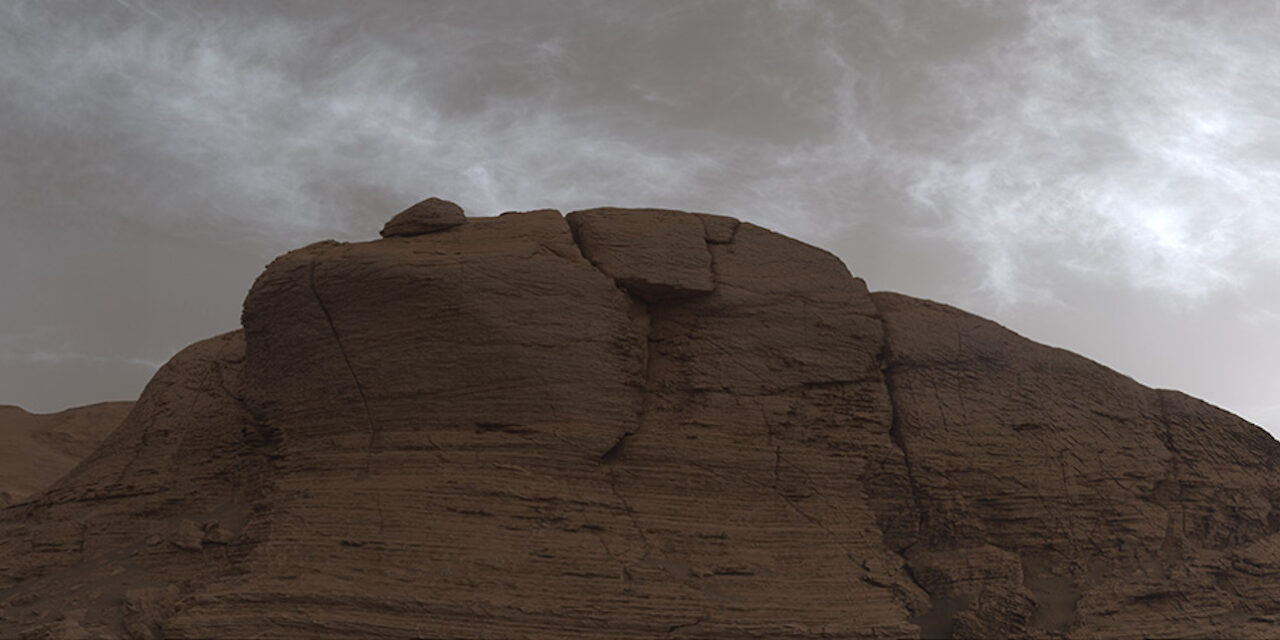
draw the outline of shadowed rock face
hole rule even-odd
[[[128,420],[72,473],[30,502],[0,512],[0,636],[87,633],[140,637],[769,637],[773,638],[1213,635],[1266,637],[1280,616],[1280,515],[1280,446],[1255,426],[1177,393],[1150,390],[1078,356],[1029,342],[991,323],[948,307],[893,294],[872,294],[830,254],[733,218],[671,211],[602,209],[562,215],[549,210],[473,219],[433,233],[359,243],[322,242],[281,256],[258,278],[245,302],[242,329],[184,349],[156,375]]]

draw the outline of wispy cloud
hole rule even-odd
[[[118,215],[194,232],[211,227],[273,238],[292,238],[312,232],[364,233],[399,207],[427,194],[452,196],[480,214],[528,206],[584,206],[610,202],[728,209],[807,237],[878,213],[860,210],[871,178],[888,175],[912,224],[968,248],[988,293],[1005,301],[1053,299],[1044,284],[1056,274],[1101,269],[1128,285],[1191,299],[1238,287],[1277,267],[1280,198],[1279,55],[1271,44],[1278,19],[1268,3],[1201,5],[1194,12],[1162,3],[978,3],[929,11],[877,4],[825,5],[781,2],[732,12],[718,5],[662,5],[662,11],[636,12],[621,5],[551,6],[523,24],[478,18],[450,5],[405,9],[382,4],[361,15],[320,8],[302,15],[133,0],[87,17],[39,2],[16,2],[4,9],[1,81],[24,125],[60,132],[80,153],[63,158],[46,190],[90,183]],[[579,27],[573,31],[553,16],[571,13]],[[895,86],[913,82],[919,87],[892,99]],[[959,18],[975,23],[961,30],[943,22]]]
[[[1108,279],[1190,300],[1244,286],[1280,265],[1274,239],[1280,231],[1280,140],[1277,136],[1280,54],[1272,44],[1277,23],[1274,8],[1240,3],[1200,5],[1194,13],[1166,3],[1053,2],[1028,4],[1024,25],[1014,37],[991,40],[973,54],[937,64],[929,76],[952,132],[922,153],[895,153],[891,161],[922,215],[936,216],[940,226],[988,264],[983,285],[1006,301],[1050,295],[1045,285],[1055,269],[1106,271]]]
[[[0,209],[7,231],[0,239],[0,289],[12,300],[61,295],[60,304],[5,306],[0,317],[7,327],[62,323],[85,341],[29,340],[10,360],[150,362],[118,351],[126,344],[183,344],[196,307],[236,309],[246,282],[216,282],[229,260],[246,264],[320,237],[369,238],[398,209],[428,195],[448,196],[479,216],[522,207],[665,206],[737,215],[824,246],[884,278],[873,285],[940,297],[988,313],[1000,305],[1049,316],[1058,305],[1212,307],[1238,329],[1275,324],[1280,262],[1280,57],[1272,35],[1280,30],[1275,3],[1057,2],[558,2],[448,2],[290,3],[121,0],[96,4],[13,0],[0,8]],[[188,271],[164,269],[174,252],[153,251],[156,246],[234,246],[239,253],[211,256],[198,284]],[[102,330],[94,308],[119,301],[119,314],[150,313],[151,322]],[[129,254],[136,269],[118,278],[107,273],[116,255]],[[1274,368],[1264,353],[1250,363],[1259,381]],[[1150,309],[1129,323],[1174,322]]]
[[[39,351],[35,351],[19,355],[15,360],[21,363],[41,365],[59,365],[79,363],[120,364],[145,368],[155,370],[162,366],[164,362],[126,356],[103,356],[78,353]]]
[[[117,208],[112,215],[141,216],[147,224],[187,228],[211,217],[218,226],[238,225],[241,233],[294,237],[315,229],[368,232],[369,225],[428,193],[456,198],[481,214],[511,208],[613,197],[644,202],[691,189],[714,161],[704,154],[668,151],[656,137],[630,135],[611,126],[615,115],[561,102],[554,79],[573,70],[557,39],[522,36],[500,44],[499,33],[482,34],[444,20],[416,20],[412,33],[366,34],[357,15],[290,20],[271,16],[149,10],[144,2],[126,3],[133,13],[94,24],[91,37],[82,24],[57,25],[58,19],[38,3],[13,4],[4,18],[11,31],[42,26],[55,41],[36,46],[10,41],[0,81],[22,99],[12,101],[29,118],[66,130],[87,153],[57,169],[59,177],[87,174],[110,177],[108,192],[135,182],[144,192],[124,194],[145,206]],[[502,84],[504,73],[525,87],[518,91]],[[181,12],[181,21],[170,21],[159,14]]]
[[[65,331],[46,327],[28,332],[0,334],[0,365],[9,366],[24,364],[50,366],[72,365],[81,363],[124,365],[155,370],[164,364],[164,360],[159,360],[127,354],[105,354],[97,349],[76,348],[74,336]]]

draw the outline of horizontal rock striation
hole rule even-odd
[[[1179,392],[1150,389],[1073,353],[1032,343],[987,320],[944,305],[890,293],[872,294],[886,324],[886,375],[895,407],[895,436],[909,459],[921,530],[904,551],[915,576],[931,594],[933,609],[920,619],[931,635],[976,638],[1064,633],[1071,637],[1274,637],[1280,627],[1280,591],[1275,589],[1280,547],[1280,446],[1260,428]]]
[[[1029,342],[987,321],[944,306],[892,294],[873,294],[826,252],[733,218],[663,210],[598,209],[561,215],[555,211],[514,212],[362,243],[322,242],[284,255],[269,265],[245,299],[243,329],[188,347],[158,373],[125,423],[76,469],[43,494],[0,513],[0,635],[140,637],[705,638],[1108,637],[1188,634],[1266,637],[1280,611],[1272,583],[1280,570],[1276,478],[1280,446],[1254,426],[1177,393],[1150,390],[1080,357]]]

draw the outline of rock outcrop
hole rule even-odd
[[[21,500],[44,489],[67,472],[97,447],[107,435],[119,425],[133,406],[133,402],[104,402],[48,414],[32,414],[16,406],[0,406],[0,508]]]
[[[464,224],[466,220],[463,209],[453,202],[432,197],[417,203],[393,217],[380,232],[381,237],[408,236],[421,235],[440,231]]]
[[[873,294],[829,253],[733,218],[671,211],[599,209],[562,215],[551,209],[476,219],[425,235],[396,235],[366,243],[321,242],[279,257],[257,280],[244,303],[243,329],[186,348],[156,375],[126,422],[75,470],[30,502],[0,512],[0,636],[267,637],[784,638],[1274,636],[1279,614],[1280,445],[1253,425],[1177,393],[1151,390],[1078,356],[1041,346],[957,309],[893,294]]]
[[[911,468],[919,526],[915,537],[897,542],[919,582],[931,595],[933,611],[922,618],[935,636],[998,637],[1052,631],[1075,637],[1275,637],[1280,631],[1280,554],[1280,445],[1260,428],[1182,393],[1150,389],[1070,352],[1032,343],[986,320],[944,305],[888,293],[872,294],[886,326],[886,378],[895,407],[895,436]]]

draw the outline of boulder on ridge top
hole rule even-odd
[[[388,221],[380,233],[381,237],[406,236],[414,236],[437,232],[464,224],[466,220],[463,209],[454,202],[432,197],[417,203],[398,214]]]

